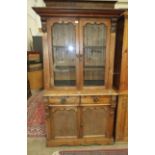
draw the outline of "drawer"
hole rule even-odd
[[[61,96],[59,97],[49,97],[49,103],[56,104],[79,104],[80,100],[80,98],[79,97],[71,96]]]
[[[81,98],[81,104],[110,104],[111,102],[111,97],[109,96],[84,96],[82,97]]]

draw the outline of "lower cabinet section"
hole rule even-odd
[[[113,143],[113,137],[114,121],[116,102],[116,96],[109,96],[109,100],[105,99],[110,102],[106,102],[100,103],[95,104],[90,102],[86,104],[81,102],[81,96],[79,96],[79,104],[66,104],[68,103],[62,104],[51,104],[48,97],[46,97],[46,117],[47,139],[47,146],[73,145],[77,145],[98,144],[109,144]],[[103,101],[103,96],[102,99]],[[51,97],[50,100],[51,102]]]
[[[119,96],[118,97],[118,103],[117,108],[116,123],[115,140],[119,142],[120,141],[122,141],[127,142],[128,140],[128,96],[126,95],[121,95]]]

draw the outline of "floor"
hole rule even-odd
[[[126,148],[128,147],[127,144],[123,143],[118,143],[111,145],[97,145],[81,146],[73,146],[67,147],[69,146],[53,147],[46,147],[46,142],[44,137],[36,137],[32,138],[28,137],[28,150],[27,155],[56,155],[58,151],[63,150],[67,150],[88,149],[103,149],[110,148],[114,149],[119,148]]]

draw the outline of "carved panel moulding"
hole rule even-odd
[[[66,108],[72,106],[73,107],[77,107],[79,105],[77,104],[61,104],[63,105],[59,104],[54,104],[50,103],[46,106],[51,107],[65,107]]]
[[[85,107],[84,106],[83,111],[92,110],[94,110],[103,109],[106,113],[109,109],[109,107],[105,106],[101,106],[99,107]]]
[[[68,108],[64,107],[60,107],[58,108],[54,107],[53,109],[52,107],[52,112],[54,113],[58,111],[72,111],[77,112],[77,108],[73,107],[66,107]]]

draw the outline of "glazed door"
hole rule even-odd
[[[78,20],[74,18],[53,18],[48,20],[47,24],[48,32],[48,39],[50,64],[51,86],[54,87],[74,87],[81,88],[87,86],[98,86],[103,88],[107,86],[108,75],[109,71],[109,47],[110,37],[109,39],[110,33],[110,19],[86,19],[82,18]]]
[[[109,35],[110,22],[109,20],[101,19],[80,19],[80,54],[83,58],[81,63],[82,63],[81,67],[82,69],[81,73],[83,78],[81,82],[81,85],[84,86],[100,86],[104,87],[106,85],[107,81],[108,59],[107,61],[108,56],[107,55],[108,51]]]
[[[48,31],[49,51],[50,62],[51,80],[51,85],[52,87],[71,86],[76,87],[78,84],[78,67],[77,67],[79,62],[76,56],[79,52],[78,47],[78,21],[74,19],[70,18],[69,19],[63,18],[53,18],[48,21]]]

